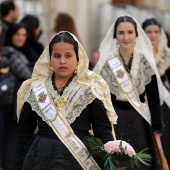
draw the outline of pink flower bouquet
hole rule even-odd
[[[143,150],[138,153],[136,153],[132,146],[128,143],[124,141],[120,140],[109,141],[105,145],[100,139],[87,137],[88,145],[88,149],[90,154],[95,157],[99,157],[103,159],[105,163],[104,164],[105,169],[109,168],[111,170],[116,170],[119,168],[117,167],[130,168],[134,168],[140,167],[141,162],[142,163],[148,166],[149,166],[149,162],[151,161],[151,156],[143,152],[147,149],[145,149]]]

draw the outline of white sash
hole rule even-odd
[[[53,130],[58,137],[69,150],[75,158],[79,163],[84,170],[100,170],[100,168],[95,161],[89,154],[87,149],[83,143],[81,141],[74,133],[71,127],[56,108],[54,103],[51,98],[45,83],[33,89],[35,100],[36,98],[36,102],[44,117],[46,119]]]
[[[108,60],[108,64],[111,69],[118,84],[121,88],[131,105],[135,108],[144,119],[151,125],[151,117],[149,109],[147,105],[141,102],[137,91],[130,79],[128,74],[126,70],[120,60],[118,56],[115,55],[114,57],[110,56],[112,57]]]

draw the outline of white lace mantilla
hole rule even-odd
[[[63,93],[62,96],[67,98],[67,102],[63,110],[59,112],[62,114],[69,124],[73,123],[75,120],[87,106],[89,104],[96,98],[93,94],[90,87],[85,85],[80,85],[82,84],[77,83],[77,76],[75,76],[70,84],[65,88]],[[35,101],[33,94],[33,92],[32,91],[27,101],[31,106],[34,111],[41,117],[42,117],[43,121],[46,121],[38,107]],[[52,85],[51,77],[49,77],[46,82],[47,82],[47,86],[53,100],[57,97],[60,97],[56,89],[55,91]]]
[[[155,53],[155,58],[158,71],[161,77],[162,76],[165,74],[166,70],[170,68],[170,49],[166,48],[162,47],[164,46],[159,45],[158,48],[158,50],[156,54]]]
[[[130,74],[131,82],[132,80],[133,84],[137,90],[139,95],[143,93],[145,90],[145,86],[151,82],[151,78],[153,74],[154,76],[154,72],[150,66],[146,59],[142,54],[138,54],[136,50],[134,50],[133,57]],[[124,101],[128,101],[125,95],[122,91],[120,87],[119,87],[113,74],[112,71],[106,62],[101,72],[102,77],[105,79],[108,84],[110,88],[111,93],[115,95],[116,96],[116,100]],[[115,54],[111,53],[109,53],[113,55]]]

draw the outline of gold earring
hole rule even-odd
[[[54,71],[52,67],[50,65],[49,70],[49,74],[52,75]]]
[[[74,70],[74,75],[77,75],[77,69]]]

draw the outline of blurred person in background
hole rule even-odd
[[[170,92],[170,49],[168,46],[168,41],[167,36],[164,31],[160,23],[154,18],[149,18],[151,19],[147,19],[143,22],[142,27],[146,34],[149,38],[150,39],[153,46],[153,51],[156,63],[157,68],[160,75],[163,83]],[[163,115],[165,126],[165,130],[161,138],[163,147],[165,154],[166,157],[170,167],[170,109],[164,101],[163,107],[162,105],[163,111]]]
[[[51,40],[58,32],[63,31],[67,31],[75,35],[79,40],[80,42],[80,39],[78,38],[80,38],[77,31],[74,20],[69,14],[65,13],[58,13],[54,21],[54,25],[53,29],[49,32],[49,40]]]
[[[20,23],[24,24],[26,26],[28,34],[28,42],[34,49],[38,55],[39,57],[42,52],[43,52],[44,48],[48,43],[48,37],[43,43],[39,41],[40,36],[44,34],[42,31],[42,29],[40,27],[40,23],[38,18],[34,15],[28,15],[30,14],[26,15],[21,19]]]
[[[19,8],[17,4],[17,3],[12,0],[8,0],[1,2],[0,7],[0,18],[2,22],[2,29],[4,30],[4,34],[7,30],[8,32],[8,30],[12,24],[16,22],[19,16]]]
[[[5,1],[1,2],[0,7],[0,82],[2,77],[3,72],[1,68],[3,65],[1,61],[2,51],[5,41],[6,33],[7,35],[8,30],[18,18],[19,14],[19,9],[17,4],[13,1],[12,1],[8,0],[10,1]],[[4,114],[1,107],[0,108],[0,168],[1,166],[2,150],[2,146],[4,125],[3,116]]]
[[[91,51],[91,56],[89,60],[90,60],[89,63],[89,70],[93,70],[93,69],[98,61],[100,56],[100,54],[98,50],[95,49]]]
[[[1,109],[1,106],[0,108],[0,168],[1,170],[1,165],[2,161],[1,163],[2,155],[2,145],[3,131],[3,113]],[[3,45],[2,42],[3,44],[2,37],[2,23],[0,19],[0,79],[1,77],[1,54]]]
[[[12,159],[14,143],[16,130],[17,123],[16,112],[16,104],[17,92],[23,81],[29,79],[31,76],[31,71],[29,67],[29,62],[24,54],[19,50],[25,45],[27,38],[27,32],[26,27],[20,24],[13,24],[9,29],[7,35],[5,44],[2,50],[2,56],[1,60],[2,65],[8,59],[9,69],[8,77],[11,83],[11,86],[9,91],[3,96],[3,100],[0,100],[0,105],[4,114],[4,134],[3,141],[2,162],[2,169],[7,170],[11,170]]]
[[[25,45],[22,49],[22,51],[26,56],[30,63],[29,63],[33,71],[33,68],[35,64],[43,50],[45,46],[48,42],[48,38],[44,38],[43,42],[41,41],[40,43],[39,38],[41,37],[45,37],[45,33],[43,33],[41,29],[39,24],[39,20],[36,16],[32,15],[26,15],[21,19],[20,23],[24,25],[27,29],[27,33],[28,33],[27,37],[27,41],[26,46]]]
[[[25,24],[27,26],[28,32],[33,39],[36,39],[39,43],[43,45],[44,49],[49,43],[48,36],[42,29],[40,25],[40,21],[38,17],[34,15],[27,14],[27,16],[26,14],[20,22]]]
[[[3,36],[2,33],[2,23],[0,19],[0,66],[1,66],[1,56],[3,44],[3,41],[1,41]],[[1,72],[0,71],[0,73],[1,73]],[[1,68],[1,67],[0,67],[0,68]]]
[[[153,46],[153,51],[155,58],[157,66],[158,71],[161,77],[162,81],[167,88],[170,89],[170,48],[168,48],[168,40],[166,35],[160,23],[154,18],[150,18],[150,19],[145,20],[142,25],[143,29],[151,41],[151,42]]]

